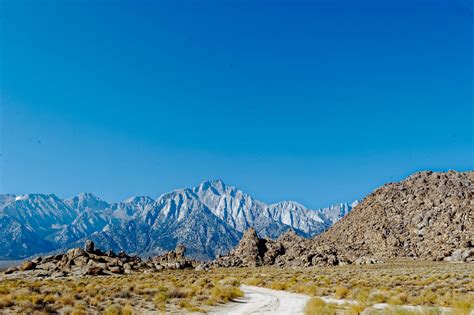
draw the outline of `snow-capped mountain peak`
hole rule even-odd
[[[129,204],[142,205],[146,205],[154,203],[155,201],[154,199],[148,196],[133,196],[135,197],[131,197],[123,201],[123,203]]]
[[[105,201],[97,196],[91,193],[80,193],[78,196],[65,200],[65,203],[69,205],[73,209],[79,212],[88,211],[99,211],[107,209],[111,205]]]
[[[284,201],[273,204],[267,204],[252,197],[236,187],[227,185],[220,179],[203,182],[195,187],[180,189],[164,194],[155,200],[147,196],[135,196],[118,203],[109,203],[90,193],[82,193],[75,197],[63,200],[54,195],[30,194],[17,196],[11,195],[0,195],[0,238],[10,241],[0,245],[0,259],[19,259],[38,252],[76,246],[86,238],[91,238],[103,249],[123,250],[144,255],[159,253],[173,248],[179,243],[184,243],[189,250],[190,255],[204,260],[227,252],[238,242],[243,232],[252,226],[261,237],[276,238],[290,229],[305,237],[311,237],[324,231],[352,209],[352,205],[341,204],[321,209],[312,210],[295,201]],[[21,250],[17,247],[21,244],[27,244]]]

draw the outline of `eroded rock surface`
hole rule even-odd
[[[416,173],[401,182],[386,184],[368,196],[348,215],[323,234],[315,237],[315,244],[324,244],[335,247],[337,251],[350,257],[371,256],[385,259],[390,258],[407,257],[420,259],[474,262],[474,172],[434,172],[428,171]]]
[[[149,263],[153,264],[154,267],[159,270],[164,269],[178,269],[193,268],[193,260],[187,259],[185,256],[186,247],[180,243],[175,250],[162,255],[153,257],[149,259]]]
[[[220,257],[202,268],[215,266],[220,267],[283,266],[297,267],[328,266],[350,264],[370,264],[379,263],[386,259],[399,258],[408,258],[456,262],[474,262],[474,172],[459,172],[451,171],[439,173],[429,171],[417,173],[398,183],[387,184],[376,190],[362,201],[346,216],[326,232],[311,239],[303,239],[290,230],[275,241],[259,238],[253,228],[246,232],[238,246],[226,256]]]
[[[54,277],[81,276],[100,276],[122,274],[128,274],[136,272],[148,272],[159,271],[165,269],[180,269],[192,267],[192,261],[185,258],[184,254],[186,249],[183,245],[179,245],[176,250],[160,256],[151,258],[146,261],[137,256],[131,256],[123,252],[117,254],[110,250],[104,253],[99,249],[95,248],[95,244],[91,241],[87,240],[83,248],[73,248],[62,254],[38,257],[30,261],[26,261],[16,268],[9,268],[4,274],[13,276]]]
[[[199,268],[222,267],[255,267],[262,266],[299,267],[322,266],[331,266],[354,263],[346,257],[338,254],[335,248],[328,246],[320,246],[312,248],[312,240],[302,238],[292,231],[286,233],[276,240],[260,239],[254,229],[249,229],[244,235],[238,246],[226,256],[219,257],[215,261],[203,265]],[[358,263],[377,263],[381,261],[374,259],[362,259]]]

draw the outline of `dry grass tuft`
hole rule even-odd
[[[468,315],[474,307],[474,264],[452,264],[441,262],[395,261],[380,265],[323,267],[307,269],[271,268],[240,268],[216,269],[211,272],[190,270],[163,271],[155,273],[100,277],[45,279],[0,279],[0,313],[39,314],[43,313],[98,314],[118,314],[122,315],[139,314],[150,311],[164,313],[197,312],[206,312],[214,305],[228,302],[243,295],[239,287],[241,283],[306,294],[312,296],[328,296],[359,301],[360,305],[346,305],[337,307],[338,312],[350,314],[360,314],[361,308],[377,303],[388,303],[393,305],[389,312],[403,312],[396,306],[403,305],[440,306],[453,308],[455,315]],[[327,314],[334,314],[336,307],[323,303],[316,298],[308,304],[307,315],[315,309]]]
[[[305,315],[335,315],[336,313],[336,309],[333,305],[325,303],[324,301],[319,298],[311,298],[306,305],[304,312],[305,312]]]

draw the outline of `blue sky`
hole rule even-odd
[[[267,202],[291,199],[315,207],[361,198],[383,183],[399,180],[418,170],[470,170],[474,166],[473,61],[473,3],[466,0],[434,1],[206,1],[185,2],[166,1],[25,1],[1,0],[0,71],[1,112],[0,193],[54,192],[62,197],[69,197],[83,191],[92,192],[112,201],[138,194],[157,196],[172,189],[194,185],[207,179],[220,178]]]

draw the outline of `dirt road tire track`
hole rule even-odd
[[[244,297],[220,307],[214,311],[209,313],[213,315],[240,315],[257,314],[288,315],[302,315],[304,312],[304,308],[307,302],[310,298],[309,296],[287,292],[252,286],[242,285],[241,289],[244,293]]]

